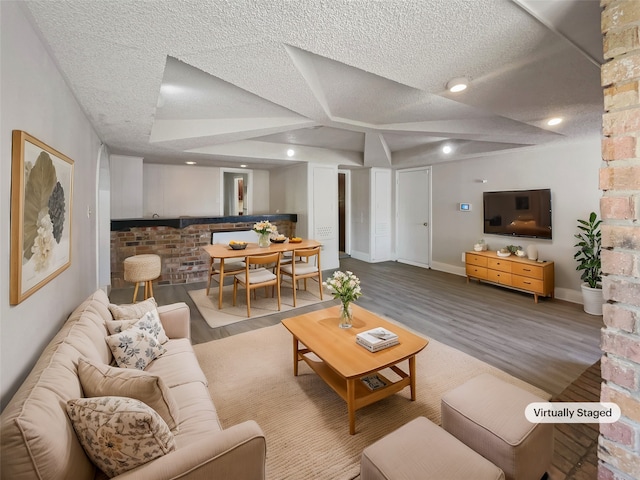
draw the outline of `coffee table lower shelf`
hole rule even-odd
[[[411,387],[411,400],[415,400],[415,385],[412,385],[412,374],[415,370],[415,356],[409,358],[409,374],[396,365],[387,367],[397,374],[401,378],[395,381],[391,381],[377,370],[365,373],[354,378],[344,378],[322,360],[314,360],[307,355],[312,353],[312,350],[297,347],[297,360],[303,361],[328,385],[347,403],[349,418],[349,426],[350,434],[355,434],[355,411],[401,391],[408,386]],[[371,374],[375,374],[386,383],[386,386],[371,391],[360,379]],[[293,373],[297,376],[297,361]]]

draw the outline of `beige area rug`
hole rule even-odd
[[[202,316],[210,327],[214,328],[223,326],[247,319],[246,296],[244,288],[238,288],[236,307],[233,306],[233,285],[225,285],[223,291],[223,309],[218,309],[218,283],[213,283],[208,297],[205,289],[199,290],[192,290],[188,292]],[[257,299],[251,298],[251,318],[255,318],[278,313],[277,304],[277,298],[271,298],[271,288],[269,287],[267,297],[264,289],[257,289]],[[308,280],[308,290],[296,290],[296,308],[302,307],[325,301],[330,301],[334,298],[325,288],[323,292],[323,300],[320,300],[317,281]],[[293,304],[293,291],[291,285],[284,282],[281,287],[281,312],[294,309]]]
[[[246,420],[254,419],[264,431],[267,444],[267,480],[284,480],[288,479],[341,480],[353,479],[359,475],[360,455],[365,447],[414,418],[424,416],[440,424],[440,399],[444,393],[483,372],[488,372],[544,397],[542,391],[464,353],[433,340],[417,357],[417,401],[409,401],[408,389],[356,412],[356,435],[349,435],[346,403],[335,393],[305,364],[300,362],[299,377],[292,376],[292,337],[282,324],[264,328],[195,346],[196,355],[209,381],[209,390],[216,406],[222,426],[226,428]]]

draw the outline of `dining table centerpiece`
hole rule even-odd
[[[341,303],[339,325],[340,328],[352,328],[353,314],[351,304],[362,295],[359,278],[350,271],[343,272],[341,271],[337,271],[322,284],[330,291],[334,298],[339,299]]]
[[[277,232],[277,228],[268,221],[264,220],[265,221],[258,222],[254,224],[253,229],[258,235],[258,243],[259,247],[269,247],[270,243],[270,235],[275,232]]]

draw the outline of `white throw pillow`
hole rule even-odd
[[[122,332],[106,337],[106,340],[113,354],[118,366],[126,368],[134,368],[143,370],[154,360],[164,354],[166,350],[153,335],[146,332],[135,327],[132,327]]]
[[[78,362],[78,375],[85,397],[115,396],[132,398],[141,401],[156,411],[163,419],[172,431],[178,427],[178,416],[179,408],[170,390],[159,376],[135,369],[121,368],[92,362],[84,358],[80,358]]]
[[[105,397],[83,398],[68,401],[66,409],[80,442],[91,461],[110,478],[121,474],[175,450],[176,446],[174,437],[164,420],[151,408],[138,400],[122,397]]]
[[[161,343],[165,343],[169,340],[160,320],[158,310],[155,308],[141,315],[142,318],[118,320],[107,320],[106,323],[110,334],[114,334],[119,333],[133,327],[136,327],[151,334]]]
[[[157,308],[157,304],[153,296],[148,299],[138,303],[117,305],[110,303],[108,307],[115,321],[116,320],[139,319],[147,312]]]

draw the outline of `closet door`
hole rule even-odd
[[[372,220],[371,229],[371,262],[378,262],[391,260],[391,245],[392,197],[391,193],[392,181],[391,170],[387,169],[372,168],[371,191],[371,202],[372,209],[371,216]]]
[[[397,172],[397,190],[396,195],[397,203],[397,224],[396,247],[397,261],[418,266],[429,267],[430,263],[431,230],[430,213],[430,168],[401,170]]]

